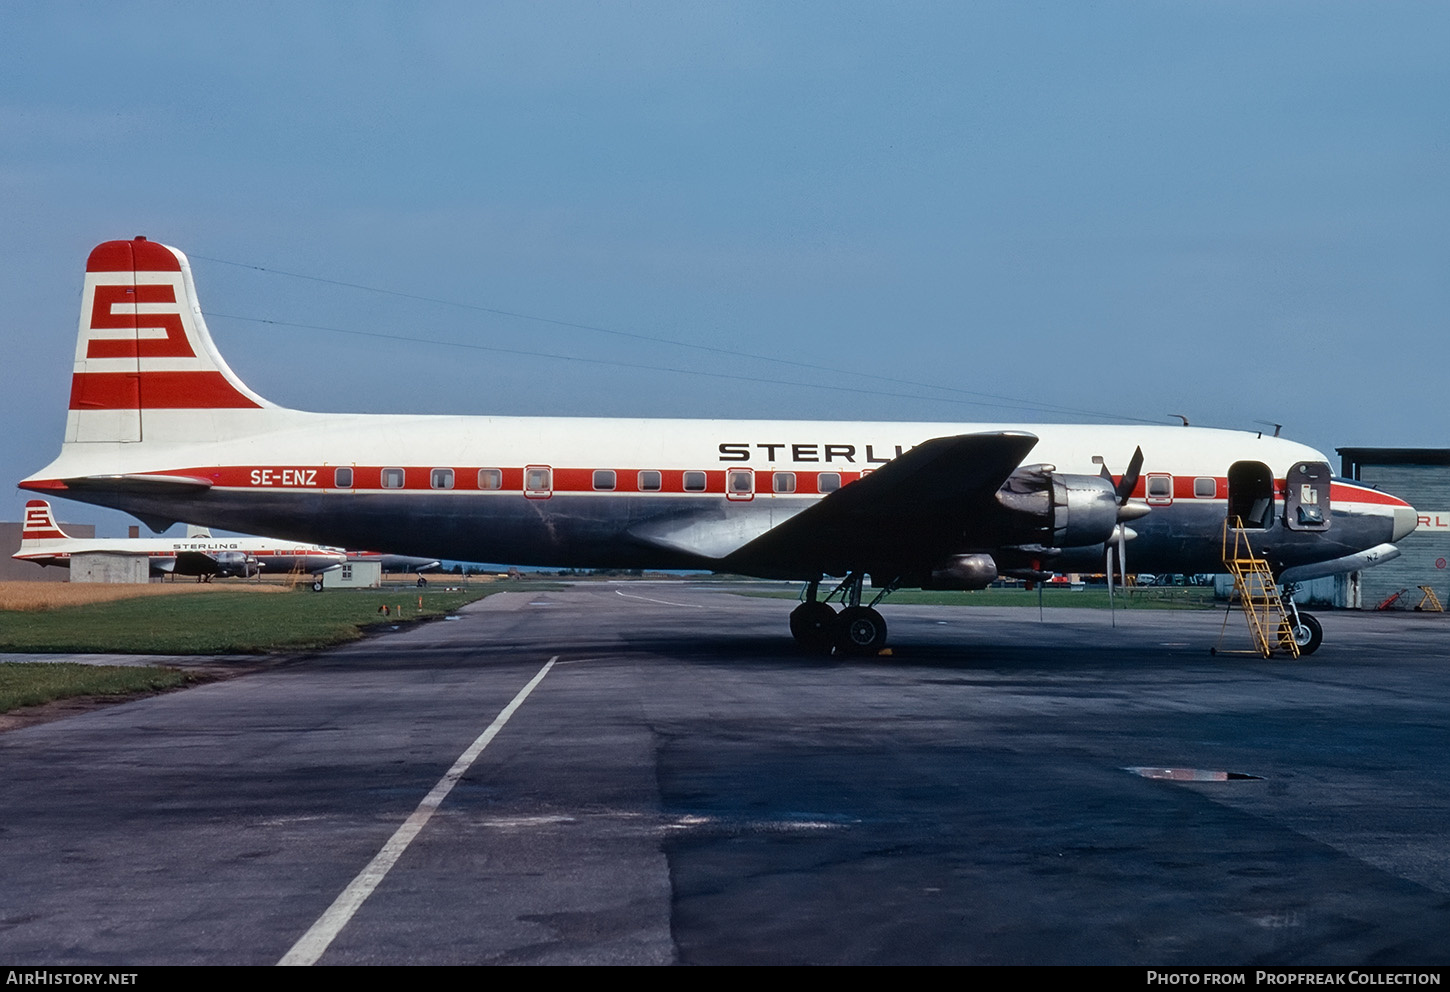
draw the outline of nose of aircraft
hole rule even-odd
[[[1396,543],[1414,531],[1418,524],[1418,514],[1414,507],[1407,504],[1403,504],[1393,507],[1394,522],[1391,542]]]

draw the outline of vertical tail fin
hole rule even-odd
[[[187,538],[211,538],[212,536],[209,528],[202,526],[188,524],[186,534]]]
[[[66,539],[70,538],[55,522],[50,504],[43,500],[31,500],[26,503],[24,520],[22,530],[22,547],[29,542],[47,540]]]
[[[199,305],[188,260],[181,251],[139,237],[132,241],[110,241],[97,246],[88,257],[66,435],[66,442],[119,442],[203,440],[254,431],[257,411],[277,408],[248,388],[227,365],[214,346]]]

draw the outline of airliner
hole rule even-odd
[[[1221,572],[1225,527],[1243,530],[1283,584],[1362,568],[1392,558],[1416,524],[1416,511],[1401,499],[1333,476],[1323,453],[1286,439],[1248,432],[1189,427],[732,420],[615,419],[310,413],[280,407],[255,393],[225,364],[206,326],[187,257],[176,248],[138,238],[99,244],[87,261],[65,439],[57,459],[19,484],[32,492],[122,509],[158,530],[179,520],[333,546],[379,547],[414,555],[554,567],[700,569],[803,582],[802,603],[790,614],[790,632],[806,649],[875,655],[886,642],[886,623],[875,607],[897,587],[979,589],[1004,576],[1040,581],[1057,572],[1122,568],[1129,545],[1137,568],[1157,572]],[[1292,626],[1305,654],[1320,644],[1321,627],[1308,613],[1295,613]]]
[[[73,555],[100,553],[146,556],[151,575],[184,575],[206,580],[216,577],[250,577],[266,572],[295,572],[315,574],[341,567],[349,558],[342,550],[255,537],[213,537],[205,528],[190,527],[185,537],[110,539],[82,539],[69,536],[55,520],[50,504],[44,500],[31,500],[26,503],[20,549],[11,557],[39,565],[69,567]]]

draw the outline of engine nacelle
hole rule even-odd
[[[999,576],[995,560],[989,554],[966,554],[955,556],[932,570],[921,584],[921,588],[937,590],[978,590],[987,588]]]
[[[1065,548],[1089,546],[1107,542],[1121,517],[1114,482],[1102,476],[1061,474],[1051,465],[1034,465],[1018,469],[997,492],[996,497],[1001,506],[1030,519],[1035,543],[1050,548]]]
[[[223,577],[251,577],[258,574],[260,569],[257,559],[251,555],[240,551],[223,551],[215,555],[217,574]]]

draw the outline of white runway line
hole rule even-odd
[[[693,608],[702,609],[707,607],[700,604],[684,604],[671,602],[640,596],[627,594],[619,590],[615,590],[616,594],[622,597],[663,605],[667,605],[684,608]]]
[[[555,655],[500,713],[493,722],[462,754],[366,867],[362,870],[324,913],[279,962],[279,966],[305,966],[314,964],[382,880],[439,807],[454,786],[559,659]]]

